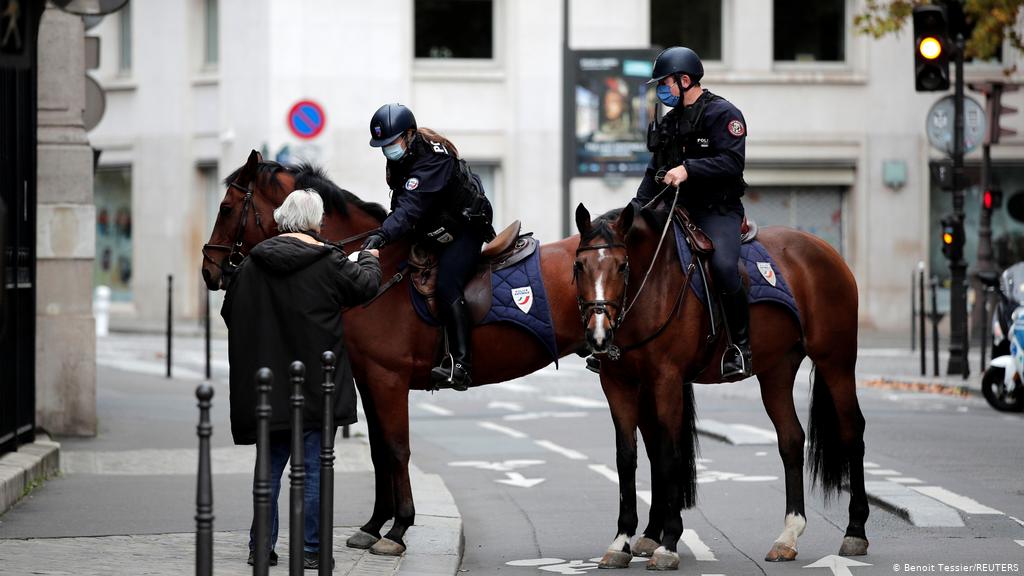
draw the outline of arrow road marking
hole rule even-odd
[[[849,568],[855,566],[871,566],[872,564],[865,563],[835,555],[828,555],[811,564],[804,566],[804,568],[829,568],[832,572],[834,576],[853,576]]]
[[[545,481],[545,478],[525,478],[522,474],[514,472],[506,472],[507,479],[497,479],[495,482],[518,487],[530,488]]]
[[[506,472],[526,467],[544,464],[544,460],[524,460],[509,460],[501,462],[475,461],[461,461],[448,463],[450,467],[471,467],[483,470]]]

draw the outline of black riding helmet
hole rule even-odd
[[[382,105],[371,118],[370,127],[371,138],[369,144],[373,147],[382,147],[392,143],[409,129],[415,129],[417,125],[414,115],[410,109],[398,103]]]
[[[664,50],[657,56],[653,66],[652,77],[648,84],[656,83],[669,76],[683,74],[689,75],[694,83],[699,83],[704,74],[704,70],[700,57],[691,49],[675,45]]]

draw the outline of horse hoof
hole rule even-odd
[[[632,554],[628,552],[612,550],[608,550],[603,556],[600,561],[598,567],[602,569],[611,569],[628,568],[630,563],[632,560]]]
[[[764,560],[771,562],[782,562],[793,561],[797,556],[797,551],[793,548],[779,542],[775,542],[772,548],[766,556]]]
[[[392,556],[397,557],[402,555],[407,548],[403,545],[386,538],[382,538],[371,546],[369,550],[371,554],[385,556]]]
[[[646,566],[646,570],[656,570],[660,571],[677,570],[679,565],[680,560],[677,553],[668,551],[660,546],[652,555]]]
[[[869,544],[867,540],[863,538],[846,536],[848,537],[844,537],[842,545],[839,551],[839,556],[861,556],[867,554],[868,544]]]
[[[346,546],[350,548],[361,549],[369,549],[381,539],[361,530],[360,529],[346,540]]]
[[[654,552],[660,545],[659,543],[654,540],[647,537],[640,537],[632,547],[632,555],[639,557],[651,557]]]

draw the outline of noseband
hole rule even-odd
[[[604,300],[584,300],[579,294],[579,287],[577,283],[577,301],[584,326],[588,325],[591,317],[597,314],[608,314],[608,307],[616,309],[616,317],[611,326],[612,331],[617,329],[624,317],[623,311],[628,290],[629,272],[628,250],[625,257],[626,262],[625,281],[621,296],[618,301]],[[581,252],[603,249],[619,249],[626,250],[626,246],[621,243],[612,243],[581,247],[576,250],[577,257]],[[574,268],[573,280],[575,282],[579,272],[579,268]]]
[[[254,212],[256,225],[262,230],[261,216],[253,203],[254,194],[252,181],[246,189],[233,181],[228,185],[245,193],[242,205],[241,216],[237,227],[234,241],[231,245],[205,244],[202,251],[204,259],[219,267],[224,275],[229,275],[233,273],[244,259],[246,255],[242,251],[242,244],[249,210],[251,205]],[[229,252],[228,257],[224,260],[217,262],[208,253],[208,249],[225,250]]]

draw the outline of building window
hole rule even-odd
[[[119,71],[126,74],[132,70],[132,44],[131,3],[129,2],[118,12],[119,34]]]
[[[493,0],[415,0],[415,58],[451,59],[493,59],[494,46]]]
[[[651,45],[664,48],[679,45],[691,48],[704,60],[717,61],[722,60],[722,0],[691,0],[683,3],[678,0],[651,0],[650,9],[650,21]]]
[[[94,182],[94,200],[96,212],[96,246],[94,266],[94,286],[105,285],[111,289],[113,301],[132,301],[131,285],[132,275],[132,226],[131,171],[130,167],[119,168],[101,168],[96,171]]]
[[[219,60],[219,55],[218,0],[205,0],[204,11],[204,51],[203,62],[205,66],[210,67],[216,66]]]
[[[846,0],[774,0],[774,61],[820,62],[845,62],[846,36]]]

